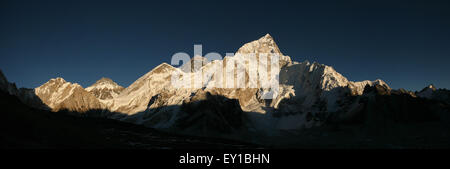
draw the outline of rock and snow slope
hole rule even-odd
[[[108,78],[101,78],[101,79],[97,81],[92,85],[86,88],[86,91],[92,94],[103,104],[104,108],[110,108],[113,101],[113,98],[117,97],[125,88],[124,88],[116,83],[112,80]]]
[[[57,79],[52,79],[40,86],[34,90],[36,95],[50,108],[54,111],[64,110],[81,112],[85,112],[91,110],[98,110],[104,108],[98,99],[92,94],[87,91],[81,86],[79,84],[75,83],[66,82],[63,78],[55,78]]]
[[[86,88],[86,92],[87,91],[95,95],[98,99],[103,100],[107,100],[112,99],[119,95],[124,89],[124,88],[108,78],[102,78],[92,85]]]

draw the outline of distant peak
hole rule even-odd
[[[431,84],[427,86],[420,91],[420,93],[427,91],[435,91],[436,89],[434,85],[432,84]]]
[[[102,77],[102,78],[98,80],[92,85],[91,86],[91,87],[94,86],[108,84],[110,84],[114,86],[120,86],[111,79],[106,77]]]
[[[437,89],[436,88],[433,84],[431,84],[426,87],[433,90],[433,91]]]
[[[66,82],[65,79],[64,79],[61,77],[56,77],[58,78],[53,78],[48,81],[56,82],[60,82],[65,83]]]
[[[96,83],[109,82],[115,82],[111,79],[106,77],[103,77],[96,82]]]

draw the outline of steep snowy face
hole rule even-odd
[[[430,84],[430,85],[426,87],[416,94],[419,97],[431,99],[433,97],[433,93],[437,90],[434,85]]]
[[[150,99],[158,94],[166,93],[167,95],[164,94],[164,99],[166,100],[163,105],[168,106],[175,104],[181,104],[182,99],[185,95],[189,96],[190,93],[184,90],[174,89],[171,84],[172,71],[177,71],[181,72],[181,70],[177,69],[166,63],[163,63],[152,70],[137,80],[124,90],[122,91],[120,95],[114,98],[113,105],[109,110],[124,113],[130,115],[134,114],[138,112],[143,112],[147,110],[147,108],[153,108],[150,103]]]
[[[45,104],[54,111],[65,110],[83,112],[90,110],[101,109],[103,108],[101,104],[95,96],[85,90],[79,84],[75,83],[66,82],[63,78],[55,78],[57,79],[52,79],[35,89],[35,93],[42,101]]]
[[[349,82],[346,78],[334,70],[332,67],[321,64],[316,63],[312,63],[312,64],[307,61],[304,62],[296,63],[290,65],[280,71],[280,83],[281,83],[292,88],[293,98],[290,102],[296,102],[296,107],[294,109],[298,110],[300,105],[301,109],[309,109],[315,104],[321,101],[325,101],[329,104],[333,104],[339,96],[345,89]],[[287,111],[293,111],[292,109]]]
[[[112,80],[108,78],[105,78],[103,77],[95,83],[87,88],[85,89],[90,93],[91,93],[95,96],[100,100],[102,101],[106,100],[110,100],[119,95],[124,89],[124,88],[116,83]]]
[[[295,106],[288,111],[298,110],[309,111],[320,111],[318,110],[313,110],[317,108],[316,104],[325,104],[326,106],[320,109],[326,108],[327,111],[336,111],[342,107],[337,103],[344,99],[349,95],[361,95],[363,92],[366,85],[372,86],[378,84],[389,88],[386,83],[381,80],[356,82],[349,81],[348,79],[336,71],[333,67],[317,63],[310,63],[307,61],[298,63],[296,61],[280,71],[280,83],[292,87],[294,97],[289,101],[297,103],[286,106],[289,107]]]

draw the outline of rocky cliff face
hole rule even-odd
[[[15,84],[14,83],[10,83],[4,75],[2,71],[0,69],[0,90],[4,91],[11,95],[18,95],[19,92]]]

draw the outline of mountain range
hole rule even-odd
[[[232,57],[228,56],[221,61],[209,61],[201,56],[193,57],[191,62],[201,62],[201,68],[191,71],[192,67],[185,65],[175,67],[166,63],[161,64],[142,76],[126,88],[119,85],[109,78],[102,78],[90,86],[85,88],[78,84],[69,82],[60,77],[54,78],[34,89],[17,88],[15,84],[9,82],[0,71],[0,89],[5,92],[18,98],[24,103],[32,107],[56,112],[61,111],[77,112],[77,114],[86,114],[133,123],[153,128],[197,135],[214,135],[220,136],[238,133],[277,134],[282,130],[295,130],[340,123],[386,123],[386,121],[423,121],[439,119],[448,120],[450,93],[447,89],[437,89],[431,85],[418,92],[413,92],[402,89],[392,89],[381,79],[354,82],[349,80],[330,66],[317,63],[291,61],[290,57],[282,53],[272,37],[268,34],[259,39],[243,45]],[[262,99],[265,88],[217,88],[211,84],[222,83],[219,79],[214,78],[217,72],[212,70],[217,66],[221,67],[230,60],[237,64],[246,65],[245,58],[247,53],[255,53],[258,59],[260,53],[272,53],[280,56],[279,63],[280,69],[279,78],[280,85],[277,96],[272,99]],[[203,76],[210,79],[200,88],[177,88],[171,85],[171,77],[175,71],[184,77],[191,76],[204,72]],[[251,72],[245,70],[246,77]],[[246,80],[246,85],[253,82]],[[261,76],[259,71],[256,75]]]

